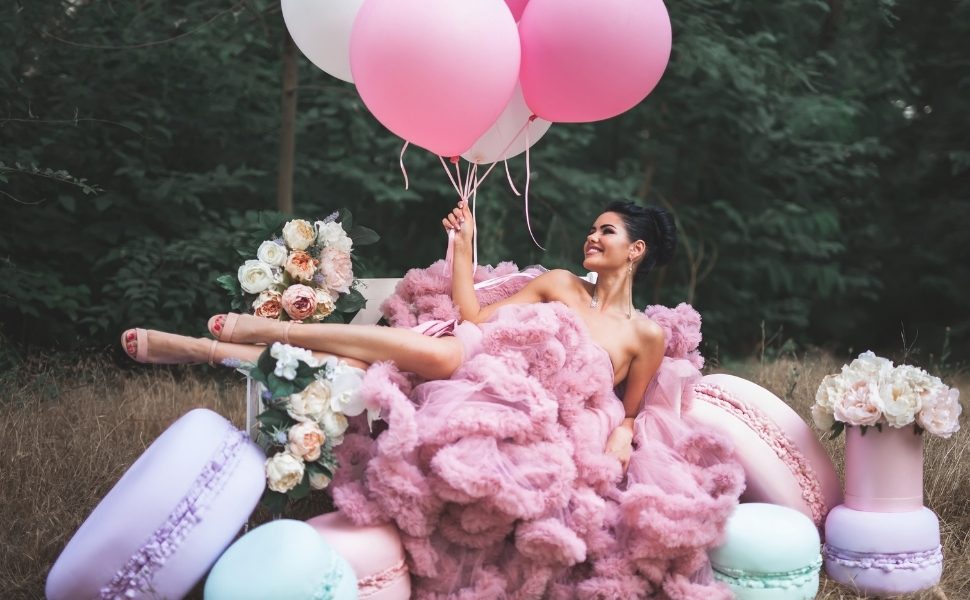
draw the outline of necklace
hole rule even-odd
[[[590,305],[591,308],[595,308],[598,307],[597,286],[598,285],[594,284],[594,288]]]

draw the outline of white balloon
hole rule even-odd
[[[353,83],[350,65],[350,37],[354,21],[364,0],[282,0],[281,4],[284,21],[296,45],[313,64],[329,74],[342,80]]]
[[[518,83],[508,104],[496,122],[489,129],[470,149],[461,155],[466,160],[473,163],[488,164],[501,160],[505,149],[505,158],[510,158],[526,151],[526,132],[522,130],[533,113],[526,105],[521,88]],[[528,146],[532,145],[547,132],[553,123],[537,118],[528,127]]]

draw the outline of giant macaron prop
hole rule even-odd
[[[746,472],[746,489],[740,501],[775,504],[796,510],[809,517],[817,527],[822,527],[829,511],[842,502],[841,482],[831,459],[810,427],[782,400],[757,384],[731,375],[715,374],[705,376],[695,388],[695,401],[690,412],[692,418],[721,432],[733,442],[736,457]]]
[[[80,527],[51,569],[45,586],[48,600],[94,599],[99,600],[123,600],[161,598],[180,600],[196,585],[240,531],[258,502],[265,487],[263,451],[225,419],[210,410],[196,409],[183,416],[166,430],[129,469]]]

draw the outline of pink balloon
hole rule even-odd
[[[353,77],[363,101],[376,118],[396,135],[442,156],[458,156],[470,148],[489,128],[504,110],[516,85],[520,61],[520,48],[516,24],[503,0],[365,0],[355,21],[351,36],[350,57]]]
[[[521,18],[524,10],[529,0],[505,0],[505,1],[511,12],[515,21],[518,22]]]
[[[522,53],[520,80],[526,102],[539,117],[552,122],[589,122],[613,117],[633,107],[649,94],[660,80],[670,56],[671,44],[670,20],[662,0],[529,0],[519,25]]]

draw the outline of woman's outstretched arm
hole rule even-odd
[[[473,253],[472,246],[474,225],[472,216],[465,202],[460,203],[442,222],[446,230],[454,231],[452,279],[452,299],[458,307],[462,319],[476,324],[484,322],[500,307],[512,304],[526,304],[553,301],[557,292],[561,293],[566,285],[579,285],[579,279],[565,271],[557,270],[547,272],[532,280],[519,291],[508,298],[481,308],[475,293],[473,275]]]

